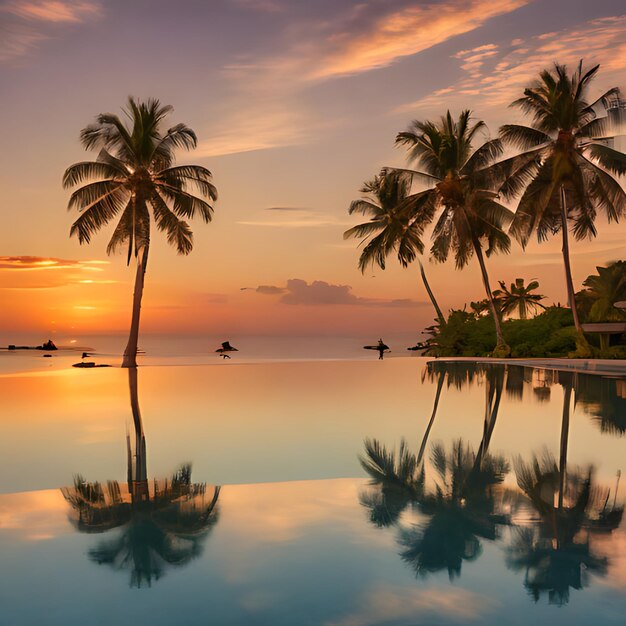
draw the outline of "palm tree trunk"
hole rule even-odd
[[[583,332],[582,327],[579,321],[578,313],[576,308],[575,295],[569,253],[568,231],[567,216],[565,188],[561,185],[560,191],[561,195],[561,218],[562,240],[562,251],[565,270],[568,298],[568,302],[573,315],[574,323],[577,332],[582,336]]]
[[[421,275],[423,282],[432,304],[436,312],[437,316],[440,326],[444,326],[446,322],[442,312],[438,304],[427,280],[423,266],[421,260],[418,260],[420,268]]]
[[[137,266],[134,291],[130,334],[123,358],[122,367],[127,368],[136,368],[138,364],[136,360],[139,332],[141,306],[148,255],[149,245],[146,243],[140,251],[137,257]]]
[[[558,511],[562,511],[566,477],[567,465],[567,457],[570,415],[570,410],[572,390],[572,384],[568,380],[564,386],[564,394],[562,416],[561,436],[560,445],[559,478]]]
[[[478,240],[474,239],[473,243],[476,255],[480,266],[482,278],[487,295],[496,330],[497,342],[497,348],[508,348],[503,336],[501,326],[499,313],[496,306],[490,286],[488,275],[481,246]]]
[[[421,464],[425,451],[429,435],[431,430],[438,410],[438,406],[445,378],[445,372],[439,374],[436,393],[433,405],[432,413],[421,443],[417,458],[417,462],[418,468]]]

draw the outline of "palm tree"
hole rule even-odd
[[[390,172],[380,174],[365,183],[361,190],[365,196],[352,202],[349,208],[349,214],[361,214],[370,218],[367,222],[357,225],[344,232],[344,239],[353,238],[361,238],[364,246],[359,259],[359,269],[363,272],[370,266],[378,265],[384,271],[388,255],[395,253],[400,264],[406,268],[424,249],[422,238],[425,224],[415,220],[411,221],[405,209],[405,204],[410,192],[412,177],[408,172]],[[440,324],[445,326],[445,319],[427,280],[423,266],[420,260],[420,270],[422,279]]]
[[[583,283],[585,294],[592,303],[589,312],[589,319],[594,322],[607,321],[620,321],[625,319],[624,311],[615,307],[615,303],[626,300],[626,261],[617,261],[605,267],[596,266],[597,274],[588,276]]]
[[[490,286],[484,257],[496,252],[510,252],[510,239],[504,229],[512,219],[512,213],[499,202],[493,187],[490,167],[503,150],[500,140],[487,141],[475,149],[473,144],[479,133],[486,128],[483,121],[472,122],[471,111],[465,110],[455,122],[449,112],[438,121],[414,121],[408,131],[399,133],[395,143],[408,147],[409,161],[416,164],[421,170],[388,170],[410,174],[412,181],[422,181],[428,188],[407,197],[402,209],[410,216],[409,226],[418,225],[422,229],[432,222],[439,210],[439,216],[433,229],[431,254],[436,261],[445,262],[450,253],[454,253],[457,268],[462,270],[474,254],[478,261],[496,330],[497,344],[495,355],[506,356],[510,351],[504,340],[499,315]]]
[[[494,290],[494,296],[498,302],[501,310],[503,314],[510,314],[517,310],[520,319],[527,320],[529,310],[534,313],[540,308],[545,309],[545,306],[540,303],[546,296],[531,293],[539,287],[538,281],[534,280],[525,286],[523,278],[516,278],[514,283],[511,283],[510,290],[503,281],[499,281],[500,290]]]
[[[538,80],[525,89],[524,96],[511,103],[533,118],[530,126],[506,125],[500,128],[501,139],[523,152],[502,163],[502,172],[506,174],[501,191],[505,198],[512,198],[521,193],[511,232],[525,247],[533,231],[540,242],[561,231],[562,249],[569,303],[579,337],[583,337],[576,305],[570,260],[568,233],[570,225],[575,239],[579,240],[596,235],[595,220],[598,211],[602,211],[611,222],[622,216],[626,207],[626,193],[611,174],[626,174],[626,156],[607,145],[611,129],[608,111],[619,104],[619,90],[614,87],[590,104],[586,95],[600,65],[585,69],[581,60],[577,69],[570,74],[565,65],[555,65],[553,70],[542,70]]]
[[[92,236],[119,216],[107,249],[109,255],[122,247],[127,247],[127,264],[134,255],[137,263],[130,334],[123,358],[122,367],[136,367],[136,359],[141,303],[148,256],[152,219],[158,230],[165,232],[169,244],[175,247],[179,254],[188,255],[193,248],[193,234],[186,220],[199,216],[206,222],[211,221],[213,208],[206,200],[216,200],[217,194],[210,171],[198,165],[175,165],[174,151],[179,148],[190,150],[198,144],[195,132],[182,123],[165,130],[162,123],[173,107],[161,105],[158,100],[138,101],[130,97],[125,112],[128,122],[110,113],[97,115],[96,123],[81,130],[80,140],[86,150],[100,149],[96,160],[76,163],[66,170],[63,179],[64,189],[80,185],[72,194],[67,209],[77,209],[81,214],[71,227],[70,236],[77,236],[81,244],[89,243]]]

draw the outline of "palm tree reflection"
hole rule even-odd
[[[481,443],[477,453],[460,439],[454,443],[449,453],[440,443],[432,446],[430,465],[434,472],[432,487],[427,488],[424,453],[437,411],[444,382],[461,388],[472,381],[478,370],[474,364],[455,364],[451,367],[434,363],[427,369],[427,376],[437,380],[433,409],[417,455],[410,452],[408,444],[402,439],[398,452],[388,449],[374,438],[365,440],[365,453],[359,460],[372,480],[372,488],[360,495],[361,504],[368,509],[370,522],[379,527],[395,526],[398,531],[398,542],[401,547],[400,555],[414,570],[417,576],[447,569],[450,578],[460,575],[462,561],[476,559],[481,551],[480,538],[494,540],[498,534],[497,525],[506,522],[506,517],[498,512],[503,507],[502,490],[498,489],[510,467],[504,458],[489,454],[488,450],[497,419],[504,381],[502,370],[490,367],[479,368],[486,378],[485,413]],[[407,527],[401,524],[401,516],[409,507],[425,516],[425,522]]]
[[[535,457],[529,465],[518,459],[515,465],[518,483],[538,517],[531,526],[518,528],[508,551],[507,564],[516,571],[525,570],[524,585],[536,602],[546,592],[550,603],[561,605],[568,603],[570,588],[581,589],[589,584],[589,574],[606,575],[609,560],[595,553],[590,540],[594,529],[611,530],[619,525],[621,514],[611,517],[610,525],[602,523],[600,504],[602,500],[602,493],[593,485],[593,469],[571,471],[567,476],[566,489],[555,459],[546,453],[542,460]]]
[[[564,372],[461,363],[434,362],[429,364],[425,373],[436,386],[433,409],[417,454],[413,454],[404,439],[396,453],[372,438],[366,441],[361,463],[372,480],[371,487],[360,496],[361,504],[368,509],[370,521],[378,527],[394,527],[401,557],[419,577],[446,569],[451,579],[460,575],[463,561],[472,561],[480,556],[483,542],[498,539],[502,527],[513,522],[512,539],[506,549],[507,563],[513,570],[525,572],[524,585],[535,600],[547,594],[550,603],[562,605],[568,602],[570,589],[581,589],[587,585],[592,574],[603,576],[608,572],[608,559],[593,546],[594,534],[614,531],[621,523],[624,508],[616,503],[617,485],[614,494],[595,485],[592,466],[584,470],[568,467],[570,420],[574,402],[580,402],[587,411],[594,410],[614,427],[618,427],[622,398],[613,388],[621,382]],[[526,389],[549,391],[558,384],[563,388],[559,460],[547,453],[526,462],[519,458],[514,463],[519,492],[501,486],[510,466],[504,457],[489,454],[490,447],[504,394],[515,401],[521,399]],[[481,439],[477,452],[459,438],[448,451],[442,444],[432,445],[428,464],[423,457],[438,409],[445,382],[461,390],[481,379],[485,385],[484,414]],[[410,512],[419,514],[421,521],[415,525],[409,522]],[[527,515],[519,515],[520,509],[531,511],[530,522]]]
[[[514,462],[518,485],[536,516],[535,524],[517,529],[514,539],[508,550],[508,563],[513,570],[525,570],[525,586],[536,602],[546,592],[550,603],[563,605],[569,602],[569,588],[580,589],[589,584],[589,574],[606,575],[608,567],[608,559],[595,553],[591,544],[592,532],[610,532],[620,525],[624,507],[617,507],[615,496],[613,506],[609,506],[609,492],[594,485],[592,466],[585,470],[575,469],[568,472],[567,460],[572,393],[578,382],[578,374],[560,372],[557,379],[563,387],[563,398],[559,463],[547,451],[540,460],[536,455],[528,465],[520,457]]]
[[[510,467],[504,458],[484,453],[481,464],[478,455],[474,453],[470,446],[460,439],[454,443],[448,454],[442,445],[433,445],[431,461],[437,475],[435,489],[426,493],[419,503],[421,511],[429,517],[426,522],[400,531],[399,542],[402,547],[401,557],[412,567],[418,576],[446,569],[450,578],[460,575],[462,562],[474,560],[481,554],[480,538],[492,540],[497,537],[497,525],[505,522],[505,517],[495,513],[497,498],[494,487],[502,482]]]
[[[63,495],[72,507],[74,514],[72,520],[79,532],[100,533],[119,528],[115,536],[104,539],[88,552],[89,558],[99,564],[107,564],[118,570],[130,570],[130,585],[140,587],[160,578],[168,567],[184,565],[201,554],[204,540],[218,520],[218,502],[220,487],[216,485],[209,494],[205,484],[191,482],[191,465],[184,465],[169,479],[149,483],[147,477],[146,446],[138,399],[136,368],[129,368],[129,383],[135,440],[133,452],[130,435],[127,436],[128,460],[127,489],[123,489],[117,481],[109,481],[104,485],[98,482],[88,483],[79,474],[74,478],[74,486],[62,489]]]

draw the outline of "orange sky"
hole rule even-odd
[[[484,0],[444,0],[427,4],[407,1],[334,3],[326,0],[300,6],[287,2],[225,1],[181,15],[164,2],[152,2],[148,18],[140,0],[129,6],[123,2],[16,0],[0,8],[3,37],[0,47],[0,86],[3,92],[3,152],[0,156],[0,344],[11,341],[11,333],[122,333],[128,328],[134,273],[121,256],[106,259],[107,234],[95,237],[88,248],[68,238],[73,216],[65,211],[69,194],[59,184],[66,165],[85,158],[77,133],[101,111],[118,111],[128,94],[158,97],[176,108],[170,122],[186,121],[199,135],[198,150],[180,156],[180,162],[195,162],[211,169],[220,194],[213,224],[194,224],[195,248],[190,257],[179,257],[156,235],[148,268],[142,326],[144,332],[303,334],[382,334],[386,331],[419,331],[434,318],[415,267],[403,271],[391,260],[387,270],[358,273],[356,241],[343,241],[341,233],[353,223],[346,210],[362,183],[385,165],[404,166],[404,154],[393,147],[394,136],[414,118],[428,118],[450,109],[473,108],[494,133],[502,122],[522,119],[506,107],[538,71],[553,60],[572,63],[580,57],[603,63],[596,91],[621,83],[626,65],[626,19],[620,2],[601,0],[583,8],[564,1],[507,0],[496,5]],[[525,253],[514,243],[513,254],[488,261],[492,281],[537,278],[549,302],[566,302],[558,240],[530,245]],[[600,226],[597,240],[573,244],[573,268],[577,286],[598,265],[624,256],[625,225]],[[426,267],[444,310],[484,297],[479,273],[473,262],[461,274],[450,264]],[[110,30],[117,32],[115,50],[110,50]]]

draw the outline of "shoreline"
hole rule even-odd
[[[465,362],[501,364],[544,369],[610,376],[626,376],[626,359],[581,359],[559,358],[538,358],[534,359],[522,358],[508,358],[478,357],[440,357],[438,358],[429,358],[428,363],[435,362]]]

